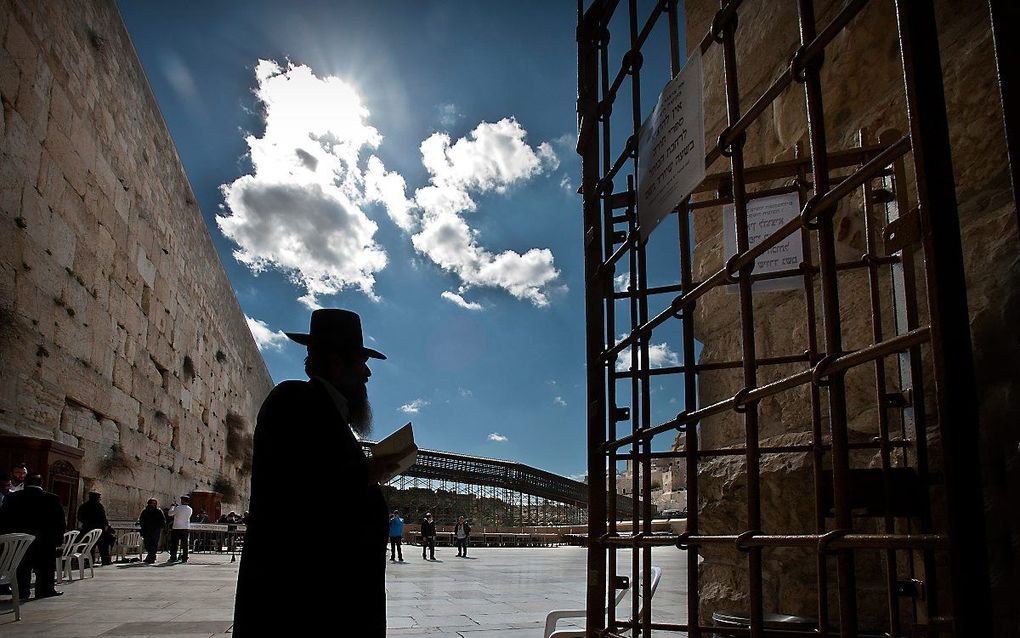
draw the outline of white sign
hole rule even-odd
[[[799,193],[792,193],[749,199],[746,205],[749,249],[754,247],[800,213]],[[803,258],[801,232],[793,232],[756,259],[753,274],[761,274],[798,268]],[[737,244],[734,205],[727,205],[723,207],[724,241],[724,259],[727,260],[737,252]],[[797,289],[803,287],[803,281],[798,275],[756,282],[751,286],[753,291]],[[737,292],[737,285],[727,286],[728,292]]]
[[[638,138],[637,206],[641,240],[646,240],[655,227],[691,193],[705,179],[704,113],[702,99],[702,60],[700,50],[696,49],[678,76],[671,80],[662,91],[654,110],[642,125]]]

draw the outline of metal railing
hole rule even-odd
[[[578,4],[578,152],[581,156],[585,254],[589,480],[588,636],[616,636],[628,630],[648,638],[654,629],[687,632],[687,636],[870,636],[860,624],[858,560],[864,551],[882,552],[883,625],[880,636],[990,635],[977,431],[977,404],[959,226],[934,11],[931,0],[847,0],[818,26],[813,0],[782,0],[796,6],[799,46],[785,70],[751,101],[741,100],[737,18],[750,1],[724,0],[699,48],[703,55],[718,49],[722,71],[704,82],[722,84],[726,124],[705,159],[706,167],[727,164],[726,170],[709,174],[691,197],[674,203],[679,271],[673,284],[649,286],[647,245],[641,238],[637,209],[638,139],[646,109],[641,104],[641,73],[658,63],[677,76],[681,61],[676,0],[663,0],[639,17],[639,1],[601,0]],[[826,135],[826,108],[820,76],[826,48],[870,3],[893,3],[896,17],[885,26],[900,48],[907,133],[886,131],[876,140],[861,130],[855,148],[833,149]],[[810,631],[766,626],[765,578],[764,551],[797,547],[813,557],[815,581],[799,585],[813,594],[817,616]],[[766,455],[809,455],[812,480],[790,499],[805,499],[814,509],[814,523],[799,533],[770,533],[763,528],[761,464]],[[744,155],[748,131],[785,91],[803,91],[808,148],[792,160],[749,166]],[[640,609],[635,595],[629,621],[621,620],[613,604],[620,548],[630,548],[631,583],[649,590],[653,547],[687,550],[686,600],[656,600]],[[746,627],[709,627],[708,609],[703,608],[698,554],[729,550],[744,560]],[[729,456],[743,460],[742,528],[705,534],[699,524],[699,469],[711,459]],[[800,282],[804,315],[774,320],[802,328],[803,350],[779,356],[761,356],[757,342],[763,320],[753,284],[793,276]],[[696,336],[697,303],[724,285],[737,288],[739,358],[697,363]],[[651,459],[685,458],[689,508],[686,534],[651,534]],[[700,281],[695,281],[694,216],[717,214],[723,204],[734,206],[736,252]],[[804,403],[809,443],[762,445],[761,401],[779,396]],[[800,195],[801,213],[752,246],[746,214],[749,198],[794,191]],[[876,415],[873,436],[863,440],[849,431],[846,375],[869,368],[874,380],[869,396]],[[864,277],[865,298],[856,311],[870,313],[868,346],[848,349],[845,344],[849,301],[839,285],[848,276]],[[652,377],[682,374],[684,411],[661,423],[652,422]],[[858,260],[837,258],[834,216],[850,208],[863,221],[865,252]],[[633,460],[633,533],[621,533],[616,524],[615,469],[622,460]],[[804,258],[795,270],[755,274],[756,259],[787,238],[799,238]],[[708,418],[735,414],[743,428],[742,444],[707,449],[700,442]],[[680,331],[682,364],[656,370],[648,367],[652,334],[669,329]],[[740,373],[739,391],[706,406],[697,401],[705,372],[731,369]],[[668,61],[644,55],[652,32],[664,23],[668,33]],[[625,24],[626,51],[621,61],[610,60],[610,31]],[[684,433],[674,452],[652,452],[654,438]],[[686,623],[657,621],[656,608],[684,607]],[[629,290],[614,292],[613,279],[618,265],[629,265]],[[617,371],[616,360],[629,348],[631,371]],[[674,295],[660,313],[649,312],[663,295]],[[624,120],[625,136],[614,135],[614,113]],[[626,330],[617,324],[622,313],[630,317]],[[860,511],[874,518],[862,525]],[[874,467],[861,464],[866,452]]]

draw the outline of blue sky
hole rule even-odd
[[[379,436],[412,419],[420,446],[516,460],[567,475],[582,475],[585,469],[584,320],[580,198],[575,194],[581,166],[574,151],[576,79],[575,6],[572,2],[473,3],[465,2],[269,2],[223,3],[120,2],[120,8],[231,282],[256,335],[275,381],[302,377],[303,348],[280,337],[280,331],[305,331],[312,306],[345,307],[360,313],[370,345],[390,356],[373,364],[370,388]],[[680,380],[662,378],[653,417],[663,420],[681,410]],[[649,113],[669,69],[646,64],[642,107]],[[652,284],[669,282],[675,274],[675,256],[652,261]],[[660,363],[678,362],[679,328],[661,339]],[[650,243],[675,243],[675,231],[659,230]],[[664,26],[651,49],[664,50]],[[613,54],[623,55],[621,36]]]

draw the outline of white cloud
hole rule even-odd
[[[463,115],[455,104],[449,103],[439,104],[436,108],[439,116],[439,122],[444,126],[450,127],[454,125],[459,119],[463,118]]]
[[[406,232],[411,232],[416,227],[416,221],[413,214],[414,202],[406,198],[406,184],[404,178],[396,172],[387,172],[382,162],[374,155],[369,158],[365,178],[365,196],[368,201],[382,203],[391,219],[397,226]]]
[[[288,341],[288,337],[281,331],[272,331],[265,322],[244,315],[250,330],[260,351],[273,350],[281,350],[283,345]]]
[[[567,405],[566,401],[560,396],[556,396],[553,401],[554,405],[561,407],[566,407]]]
[[[469,389],[463,388],[458,388],[458,391],[461,397],[465,398],[469,398],[473,396],[473,392]]]
[[[630,284],[630,275],[629,271],[614,277],[614,290],[617,292],[625,292]]]
[[[488,440],[496,442],[504,442],[508,441],[508,437],[505,436],[498,433],[493,432],[488,435]]]
[[[416,191],[415,200],[421,211],[421,230],[411,238],[415,248],[445,270],[452,272],[460,278],[464,289],[479,286],[503,288],[518,299],[527,299],[537,306],[547,306],[550,286],[558,275],[551,250],[534,248],[521,254],[510,250],[494,253],[480,245],[477,231],[470,228],[462,214],[476,210],[477,204],[472,195],[492,192],[504,194],[512,187],[544,172],[555,170],[560,162],[549,142],[534,148],[525,143],[526,131],[514,118],[505,118],[495,123],[482,122],[466,136],[454,142],[446,133],[435,133],[423,141],[420,148],[424,165],[430,175],[430,184]]]
[[[576,188],[571,181],[568,175],[562,173],[559,186],[568,194],[571,195],[576,195]]]
[[[680,365],[680,360],[678,354],[671,349],[666,342],[658,344],[650,344],[648,348],[648,368],[654,368],[671,367]],[[629,347],[621,351],[617,358],[616,367],[617,371],[625,371],[631,369],[631,350]],[[621,336],[620,341],[625,337]]]
[[[273,61],[260,60],[255,69],[257,84],[255,94],[264,107],[265,129],[261,137],[251,135],[246,139],[254,171],[220,187],[226,203],[215,221],[224,235],[236,243],[235,258],[257,273],[272,267],[286,273],[294,284],[306,290],[300,300],[310,307],[318,307],[318,297],[354,287],[374,299],[375,274],[387,266],[387,254],[373,239],[378,226],[361,211],[364,204],[381,200],[397,224],[405,223],[401,213],[402,198],[396,192],[404,183],[398,174],[387,173],[378,158],[370,157],[368,181],[360,164],[362,150],[379,146],[382,136],[368,122],[369,113],[353,87],[338,77],[316,77],[308,66],[288,64],[285,68]]]
[[[448,291],[441,292],[441,297],[449,301],[462,308],[473,311],[479,311],[483,310],[483,306],[476,302],[470,302],[464,299],[461,295]]]
[[[419,398],[409,403],[400,406],[399,410],[407,414],[418,414],[422,408],[427,406],[431,403],[424,399]]]
[[[169,52],[162,57],[162,72],[180,99],[192,107],[202,107],[201,95],[197,87],[192,73],[178,55]]]

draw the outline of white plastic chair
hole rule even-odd
[[[120,563],[125,561],[128,553],[133,554],[137,553],[140,561],[142,558],[142,538],[140,532],[136,531],[127,532],[120,536],[117,542],[118,546],[118,554]]]
[[[56,559],[56,571],[57,575],[56,580],[58,584],[63,582],[65,573],[68,581],[72,580],[70,561],[70,555],[75,546],[75,540],[78,535],[78,530],[71,530],[63,534],[63,540],[60,549],[60,554]]]
[[[103,530],[97,528],[92,530],[80,537],[79,541],[75,544],[69,557],[69,569],[74,560],[77,560],[80,572],[80,579],[84,579],[84,570],[87,562],[90,572],[90,577],[94,577],[94,567],[92,553],[93,549],[100,537]]]
[[[587,635],[585,629],[581,628],[563,629],[557,630],[556,627],[560,620],[571,618],[586,618],[586,610],[553,610],[547,614],[544,633],[544,638],[583,638]],[[639,610],[639,617],[653,597],[661,579],[662,569],[656,566],[651,567],[651,585],[647,595],[637,593],[641,599]],[[628,589],[620,589],[617,594],[614,604],[618,606],[627,593]]]
[[[16,622],[21,620],[20,605],[21,592],[19,590],[16,572],[24,556],[35,537],[28,534],[15,533],[0,535],[0,585],[11,585],[13,597],[13,608]]]

